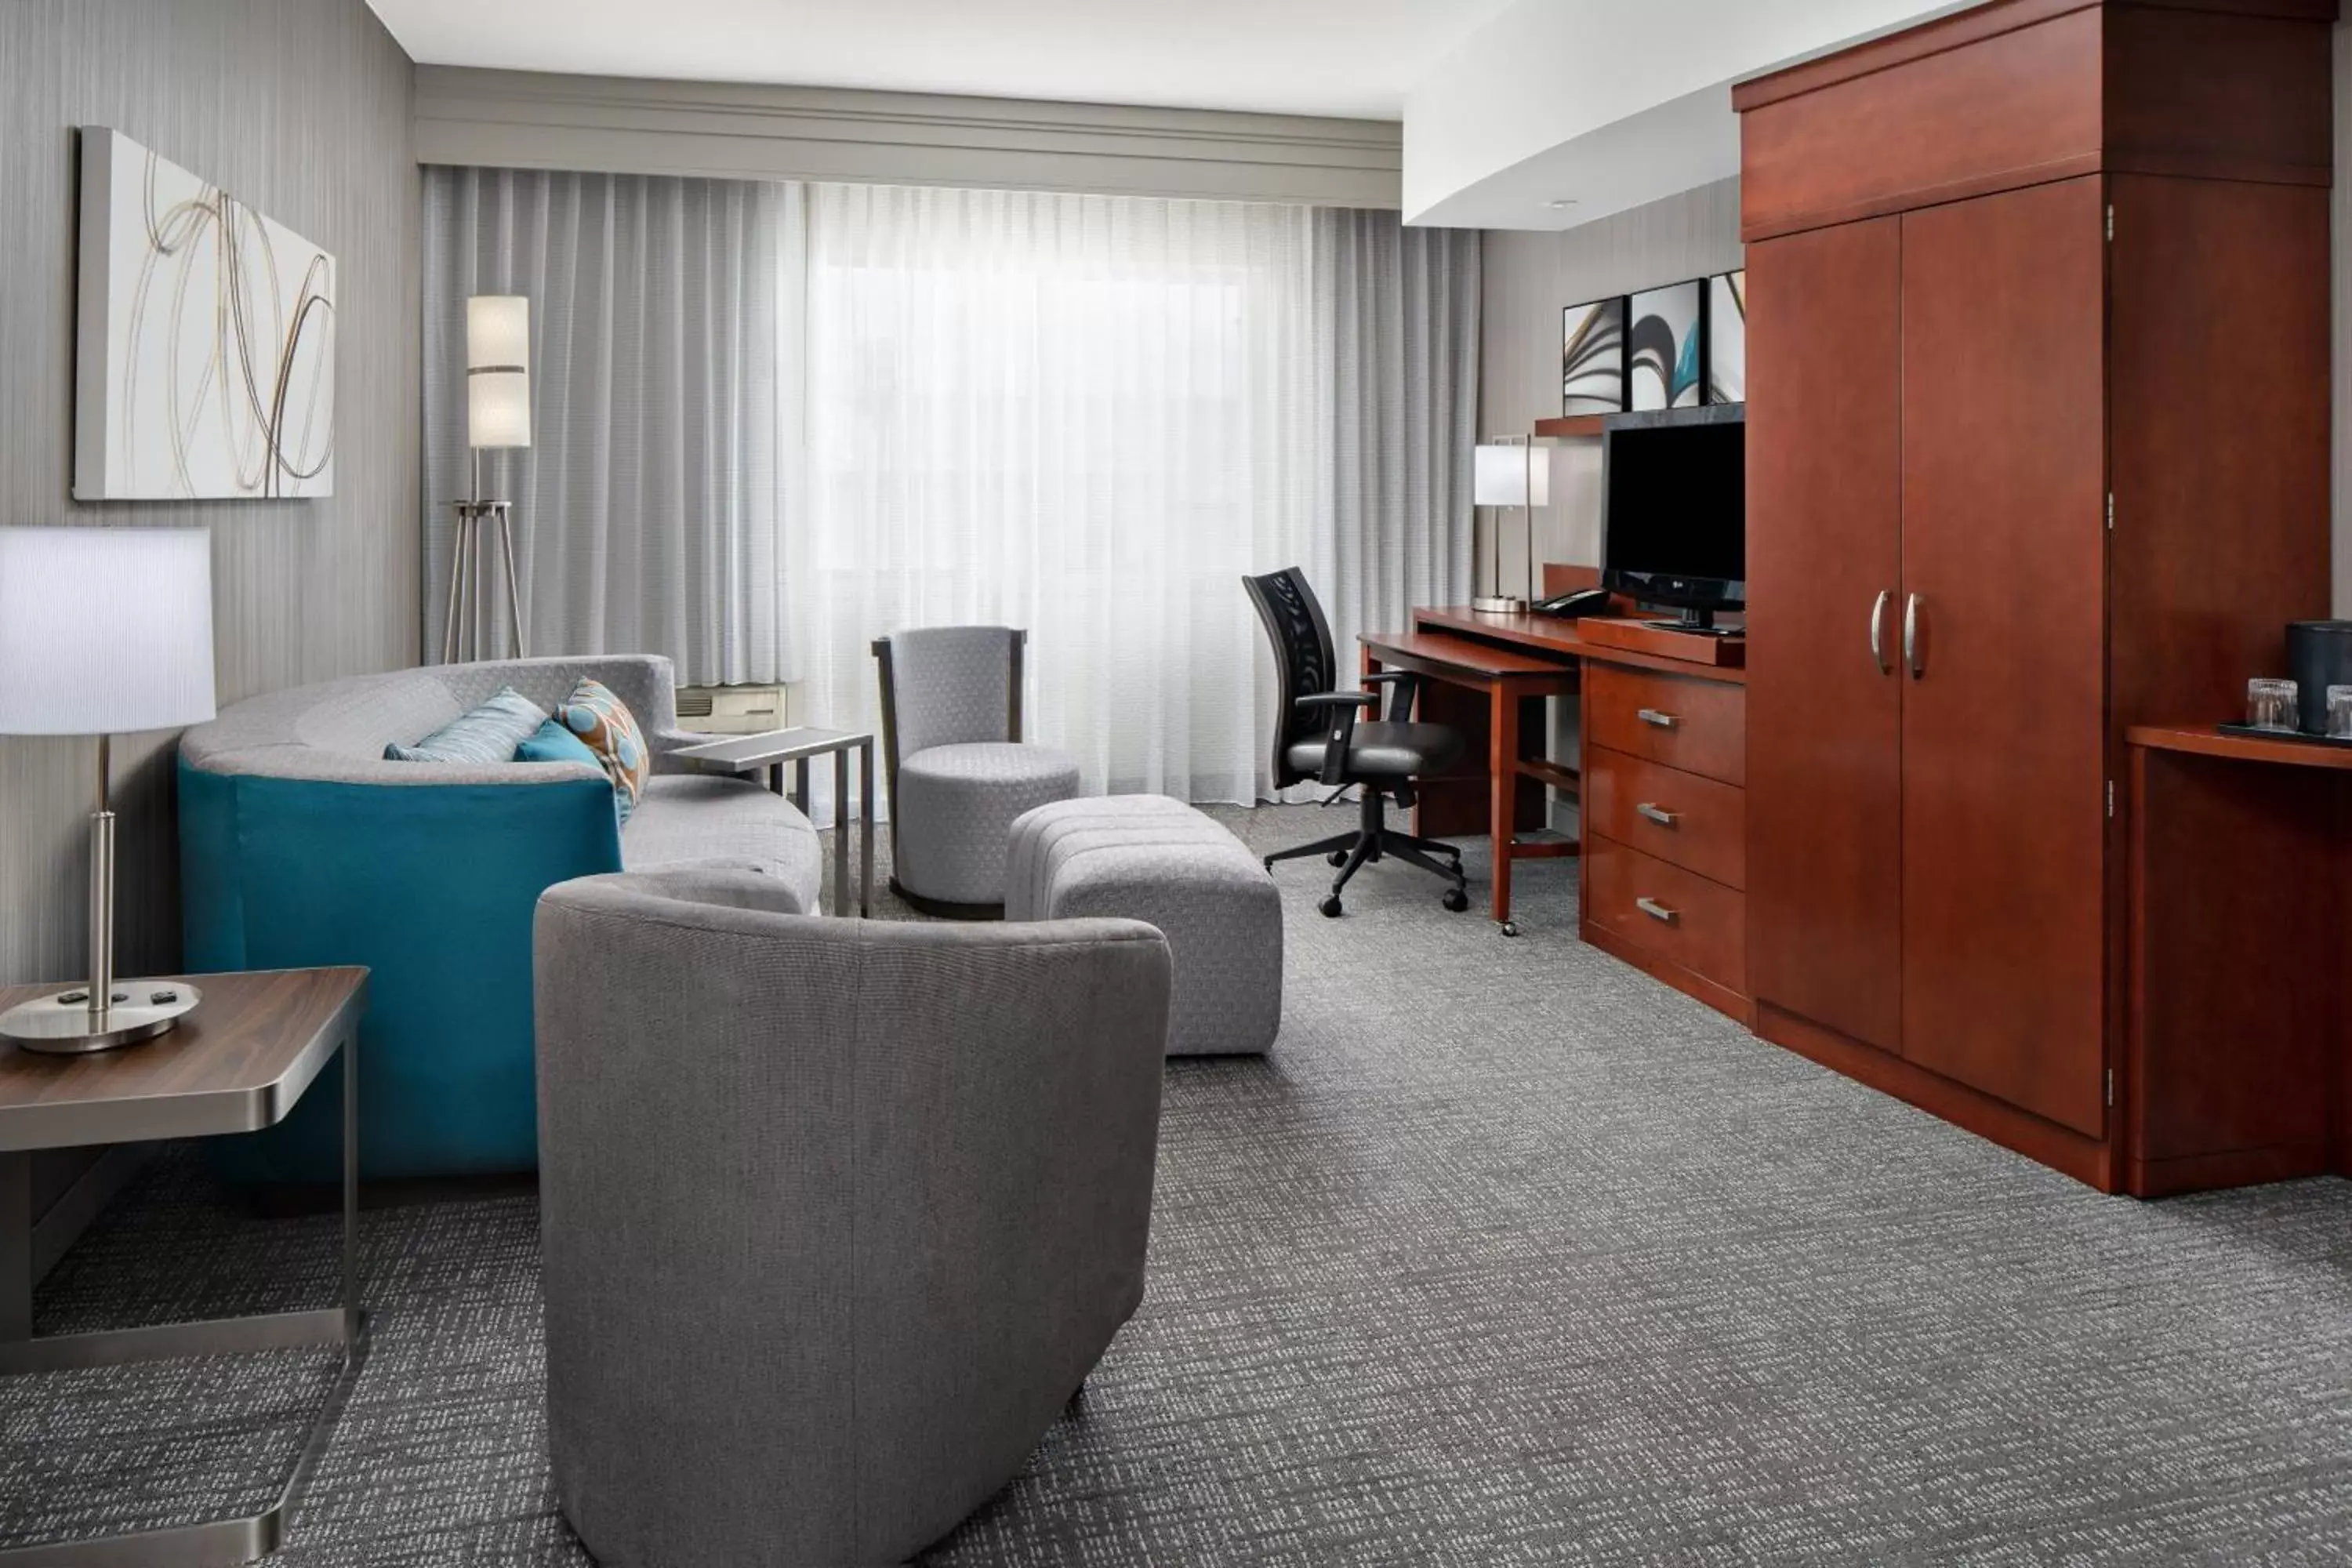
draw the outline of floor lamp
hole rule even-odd
[[[508,612],[517,658],[528,657],[509,500],[485,498],[482,486],[482,454],[485,450],[527,448],[530,444],[529,300],[521,295],[469,297],[467,314],[467,438],[472,468],[472,498],[454,502],[457,518],[443,652],[445,664],[481,658],[479,552],[486,523],[496,529],[501,547]]]
[[[110,739],[113,734],[177,729],[215,717],[209,531],[199,527],[0,527],[0,735],[96,737],[95,784],[89,864],[89,980],[0,1013],[0,1035],[25,1050],[77,1055],[125,1045],[169,1031],[202,1000],[198,988],[181,980],[120,980],[114,970],[115,816],[110,804]]]
[[[1526,612],[1534,595],[1533,509],[1549,505],[1549,449],[1536,447],[1531,437],[1501,437],[1475,447],[1474,457],[1474,505],[1499,509],[1491,535],[1490,595],[1473,598],[1473,610],[1491,614],[1517,614]],[[1520,508],[1526,511],[1527,594],[1523,596],[1503,595],[1500,582],[1500,509]]]

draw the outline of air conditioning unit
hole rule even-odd
[[[681,728],[726,734],[749,734],[791,728],[794,723],[790,687],[772,684],[683,687],[677,691],[677,714]]]

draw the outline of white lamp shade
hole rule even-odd
[[[0,527],[0,735],[99,735],[176,728],[210,720],[215,713],[209,531],[203,528]]]
[[[467,331],[468,392],[468,444],[475,448],[530,447],[530,443],[529,300],[522,295],[475,296],[467,300]]]
[[[1480,506],[1513,507],[1549,506],[1549,449],[1528,444],[1498,444],[1476,446],[1474,455],[1474,504]]]

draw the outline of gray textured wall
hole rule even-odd
[[[1734,178],[1559,233],[1489,232],[1485,249],[1479,429],[1484,437],[1527,432],[1534,420],[1561,413],[1561,310],[1568,305],[1738,268],[1744,253],[1738,239],[1738,182]],[[1599,542],[1599,444],[1579,443],[1552,452],[1552,505],[1536,514],[1536,560],[1597,563]],[[1525,563],[1520,517],[1515,511],[1501,528],[1502,568],[1507,589],[1519,582]],[[1482,533],[1480,562],[1489,560]]]
[[[415,663],[419,618],[419,177],[411,145],[412,65],[362,0],[5,0],[0,6],[0,183],[8,201],[0,233],[0,525],[72,522],[206,523],[214,529],[218,685],[223,703],[266,689]],[[336,495],[313,501],[88,505],[70,500],[76,205],[74,126],[111,125],[332,251],[339,265]],[[92,757],[84,741],[0,739],[0,983],[79,976],[84,962],[85,850]],[[133,973],[175,964],[178,948],[170,735],[146,735],[117,747],[121,962]]]

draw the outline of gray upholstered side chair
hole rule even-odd
[[[1003,913],[1010,826],[1014,819],[1035,806],[1076,796],[1079,786],[1078,764],[1064,752],[1023,742],[1023,661],[1026,633],[1014,627],[967,626],[903,630],[871,645],[878,665],[886,777],[889,803],[894,892],[922,912],[953,918],[996,919]]]
[[[775,879],[721,868],[680,868],[576,879],[549,889],[536,913],[535,958],[549,1434],[554,1481],[564,1517],[604,1568],[748,1568],[898,1563],[939,1538],[1015,1475],[1141,1299],[1171,971],[1168,944],[1151,926],[1110,919],[988,926],[826,920],[795,914]]]

